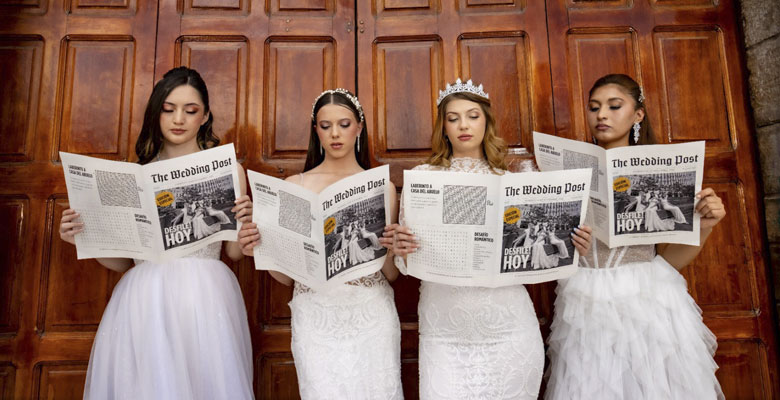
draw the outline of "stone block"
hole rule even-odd
[[[759,128],[780,121],[780,35],[776,36],[747,50],[748,67],[750,74],[749,80],[752,106],[754,110],[756,123]]]
[[[774,0],[743,0],[740,2],[742,14],[742,21],[745,37],[746,47],[748,48],[768,38],[780,33],[780,1]]]
[[[757,129],[757,136],[758,148],[765,195],[773,195],[780,194],[780,122]]]
[[[780,243],[780,196],[766,196],[764,200],[765,206],[765,215],[767,227],[767,235],[770,243]]]

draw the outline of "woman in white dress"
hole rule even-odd
[[[124,273],[115,288],[101,320],[93,345],[88,368],[84,393],[84,399],[192,399],[199,400],[222,399],[252,399],[252,349],[245,308],[238,283],[232,271],[219,260],[223,243],[216,242],[203,249],[178,259],[163,263],[117,258],[98,258],[98,262],[107,268]],[[206,86],[197,72],[181,66],[168,72],[155,86],[147,105],[142,130],[135,146],[141,164],[178,157],[218,145],[219,140],[212,132],[213,115],[210,111]],[[74,244],[74,236],[90,228],[78,220],[79,212],[69,209],[63,212],[60,228],[61,239]],[[252,217],[251,200],[245,194],[245,180],[240,178],[241,194],[233,210],[237,219],[244,221]],[[223,249],[232,260],[243,258],[238,242],[226,242]],[[189,218],[186,206],[181,218]],[[244,178],[243,169],[239,165],[239,177]]]
[[[716,346],[716,338],[702,322],[701,311],[688,293],[685,280],[677,270],[686,267],[696,256],[702,247],[677,244],[638,245],[610,249],[602,242],[594,240],[590,254],[581,258],[579,273],[559,282],[549,343],[548,355],[551,361],[545,398],[549,400],[590,399],[608,400],[613,399],[652,400],[679,399],[722,399],[723,395],[714,373],[717,368],[713,356]],[[590,92],[587,116],[590,132],[602,147],[607,149],[631,145],[652,143],[652,133],[647,119],[641,90],[634,80],[624,75],[608,75],[597,80]],[[696,210],[701,216],[701,241],[703,245],[713,228],[726,215],[723,203],[711,188],[706,188],[697,194]]]
[[[403,399],[400,372],[400,325],[394,301],[393,291],[389,284],[399,274],[392,261],[392,253],[388,251],[388,256],[382,270],[325,292],[318,292],[278,272],[268,271],[274,278],[285,285],[294,284],[293,299],[289,304],[292,316],[292,349],[301,397],[305,400]],[[344,88],[324,91],[315,101],[311,117],[310,141],[304,172],[286,179],[316,193],[337,181],[369,168],[368,144],[363,112],[356,97]],[[245,255],[251,255],[254,247],[261,239],[260,229],[253,223],[243,225],[239,238]],[[358,247],[356,226],[347,226],[342,232],[342,247]],[[392,205],[396,205],[394,188],[391,184],[387,194]],[[387,210],[394,220],[395,210]]]
[[[675,223],[686,224],[687,222],[685,217],[680,208],[670,203],[668,199],[668,192],[664,192],[663,194],[657,194],[661,204],[661,208],[672,213]]]
[[[647,232],[675,230],[675,223],[674,219],[663,219],[658,216],[658,211],[661,207],[660,200],[654,193],[650,193],[649,196],[648,206],[644,211],[644,221]]]
[[[420,289],[419,314],[419,347],[420,399],[537,399],[543,372],[544,352],[538,321],[530,298],[524,286],[520,285],[499,288],[459,287],[422,281]],[[438,102],[438,113],[432,137],[433,154],[424,165],[416,166],[415,170],[468,172],[478,174],[504,174],[506,169],[505,159],[506,147],[497,135],[495,122],[487,95],[480,87],[458,81],[441,93]],[[414,235],[404,224],[402,208],[399,225],[392,225],[386,229],[382,243],[395,249],[396,254],[403,256],[419,248]],[[582,228],[573,240],[581,251],[587,251],[590,228]],[[533,163],[529,160],[522,164],[522,171],[534,171]],[[405,260],[401,257],[395,257],[400,270],[405,271]]]

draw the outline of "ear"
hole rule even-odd
[[[201,125],[202,125],[206,124],[210,116],[210,111],[206,112],[205,112],[203,117],[202,120]]]
[[[642,108],[640,108],[636,110],[635,122],[637,123],[641,123],[644,120],[645,116],[645,110]]]

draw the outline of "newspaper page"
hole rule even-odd
[[[592,166],[599,174],[596,190],[591,190],[588,223],[592,225],[596,237],[610,247],[644,244],[666,243],[699,244],[699,232],[700,216],[695,211],[695,194],[701,190],[702,183],[705,146],[703,141],[675,144],[628,146],[607,150],[595,145],[534,132],[535,151],[537,163],[542,170],[556,170],[582,167],[582,160],[588,159]]]
[[[249,179],[254,201],[253,218],[261,235],[261,241],[254,251],[256,269],[278,271],[303,284],[318,289],[326,289],[373,273],[381,269],[386,257],[386,250],[379,241],[385,227],[389,222],[387,212],[390,208],[388,191],[393,189],[389,178],[389,167],[385,165],[356,174],[332,184],[318,194],[305,189],[299,185],[249,170]]]
[[[113,257],[125,257],[160,262],[184,256],[217,241],[228,240],[235,241],[240,224],[231,210],[236,198],[240,196],[238,168],[233,144],[228,144],[188,155],[144,165],[107,160],[68,153],[60,152],[68,193],[70,207],[78,212],[85,231],[75,236],[78,258]]]
[[[584,211],[590,183],[590,169],[584,169],[577,171],[506,174],[502,176],[438,171],[404,171],[404,204],[405,222],[418,239],[421,247],[407,256],[408,273],[423,280],[452,285],[494,287],[547,281],[567,277],[576,271],[578,256],[569,234],[585,217]]]

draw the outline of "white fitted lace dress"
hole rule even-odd
[[[536,399],[540,388],[544,362],[544,350],[538,321],[529,295],[523,285],[495,288],[451,286],[423,281],[420,288],[419,315],[419,363],[421,399]],[[468,158],[453,158],[449,168],[420,165],[414,170],[441,170],[482,174],[494,173],[485,161]],[[397,257],[396,264],[403,273],[407,272],[403,260]],[[534,170],[532,162],[524,162],[523,172]],[[403,225],[403,208],[400,218]]]

